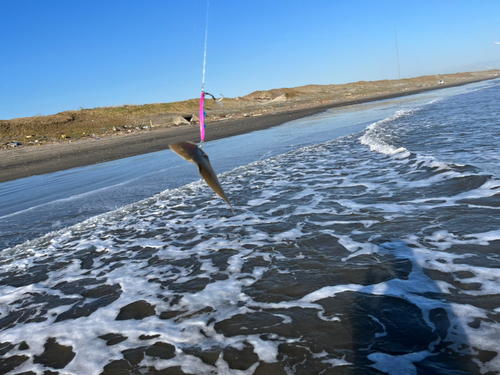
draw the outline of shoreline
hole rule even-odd
[[[57,143],[39,147],[33,146],[1,151],[0,170],[0,183],[11,181],[36,175],[41,175],[78,167],[82,167],[168,149],[168,144],[181,141],[199,142],[199,125],[186,125],[172,128],[158,128],[145,132],[106,137],[99,139],[82,140],[70,143]],[[266,129],[331,109],[408,96],[435,90],[450,88],[497,78],[497,77],[469,80],[436,86],[432,86],[404,91],[372,95],[323,104],[305,103],[302,108],[294,109],[285,109],[275,114],[263,114],[259,116],[227,119],[223,121],[215,121],[207,122],[207,131],[206,142],[256,131]]]

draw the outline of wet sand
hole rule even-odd
[[[148,131],[140,132],[97,139],[82,140],[70,143],[60,143],[41,146],[23,147],[6,150],[0,150],[0,183],[27,177],[60,171],[72,168],[86,166],[133,156],[165,150],[170,143],[182,141],[199,142],[199,127],[190,125],[166,128],[161,127]],[[303,103],[299,109],[287,109],[283,107],[280,112],[253,117],[245,117],[207,123],[206,142],[268,128],[282,124],[286,122],[313,115],[330,109],[381,100],[411,95],[427,91],[452,87],[482,81],[481,79],[405,91],[362,97],[323,104]]]

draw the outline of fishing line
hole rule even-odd
[[[206,22],[205,38],[204,51],[203,69],[202,86],[202,92],[204,92],[205,77],[206,65],[207,42],[208,38],[208,31],[209,11],[209,0],[207,0]]]
[[[207,0],[206,24],[205,40],[204,51],[203,68],[202,85],[200,101],[200,139],[201,137],[200,147],[202,147],[204,142],[205,136],[205,122],[204,99],[204,95],[205,97],[204,88],[205,83],[206,61],[207,46],[208,34],[209,8],[209,0]]]
[[[234,213],[232,206],[223,189],[212,166],[211,165],[208,157],[202,149],[205,137],[205,120],[204,103],[205,95],[209,96],[220,105],[223,105],[211,94],[205,93],[204,89],[205,79],[208,32],[209,10],[209,0],[207,0],[206,26],[205,35],[204,57],[203,62],[203,73],[201,94],[200,101],[200,136],[201,140],[199,145],[192,142],[178,142],[169,144],[170,149],[184,159],[197,165],[200,174],[210,188],[226,202]]]

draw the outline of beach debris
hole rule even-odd
[[[116,131],[121,131],[121,129],[114,126],[112,127],[113,131],[118,132]]]
[[[179,125],[190,124],[184,117],[180,116],[175,116],[172,121],[175,125]]]
[[[197,144],[190,142],[177,142],[169,145],[170,149],[180,156],[184,159],[197,165],[200,174],[209,186],[233,209],[225,193],[222,188],[215,172],[212,167],[208,156]]]
[[[190,121],[191,124],[194,124],[199,123],[200,119],[197,116],[193,115],[192,114]]]
[[[63,139],[67,138],[66,134],[62,134],[61,137]]]

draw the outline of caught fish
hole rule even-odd
[[[230,206],[231,210],[233,209],[225,193],[222,188],[215,172],[212,167],[208,156],[197,144],[190,142],[177,142],[169,145],[170,149],[180,156],[184,159],[197,165],[200,174],[209,186]]]

